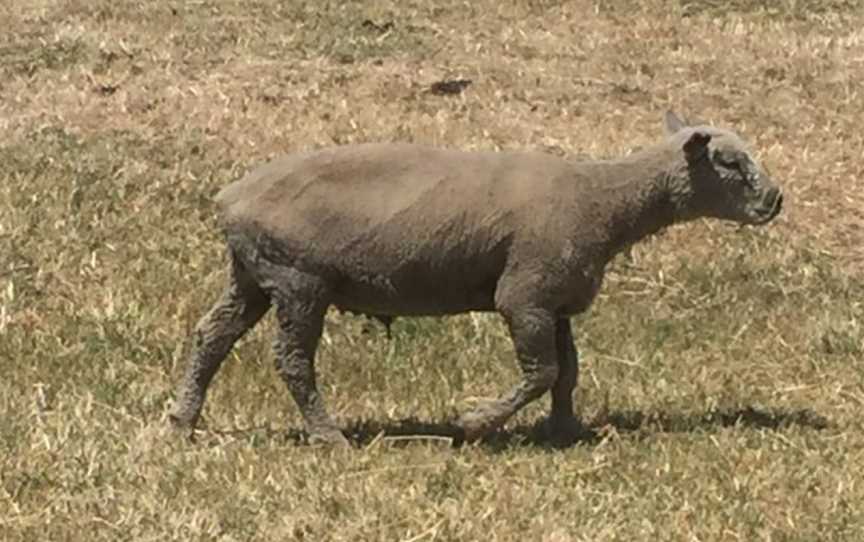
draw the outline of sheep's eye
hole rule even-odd
[[[718,164],[724,168],[738,174],[743,182],[747,187],[756,190],[758,182],[753,174],[752,176],[747,159],[733,153],[719,151],[715,153],[715,159]]]
[[[737,167],[740,174],[742,178],[744,184],[749,188],[754,190],[758,189],[758,180],[757,175],[754,174],[750,168],[743,164],[739,163]]]
[[[721,152],[717,152],[715,155],[715,159],[719,164],[725,168],[730,169],[737,170],[741,171],[741,166],[740,162],[736,156],[729,153]]]

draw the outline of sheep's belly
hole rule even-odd
[[[332,304],[343,310],[372,314],[396,316],[429,316],[464,313],[470,311],[490,311],[495,309],[494,303],[496,279],[467,281],[465,276],[448,275],[433,277],[428,276],[400,277],[362,277],[358,280],[347,280],[335,285],[332,292],[333,298]]]

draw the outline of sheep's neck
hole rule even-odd
[[[606,238],[603,243],[605,250],[603,256],[609,259],[626,247],[673,224],[679,216],[673,195],[670,190],[670,178],[667,168],[661,167],[662,159],[640,161],[629,159],[618,163],[606,163],[613,180],[602,189],[603,199],[607,202],[606,213]]]

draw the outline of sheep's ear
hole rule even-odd
[[[691,160],[700,158],[707,154],[708,149],[708,145],[711,139],[711,135],[702,131],[695,130],[686,142],[683,147],[688,160]]]
[[[682,129],[687,126],[687,122],[670,110],[667,110],[664,116],[664,121],[665,127],[667,131],[670,135],[676,133]]]

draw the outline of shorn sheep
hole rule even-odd
[[[598,292],[608,262],[621,249],[672,224],[709,216],[751,225],[764,225],[780,214],[782,193],[748,151],[747,146],[734,132],[706,125],[689,126],[672,112],[666,112],[667,137],[658,144],[616,160],[569,162],[549,154],[525,152],[468,152],[405,144],[366,144],[322,149],[276,159],[221,190],[216,198],[230,257],[227,288],[194,330],[192,353],[169,417],[175,426],[191,430],[199,417],[210,382],[234,343],[273,306],[279,323],[275,347],[277,369],[302,414],[311,442],[348,443],[327,410],[316,385],[315,356],[327,307],[386,317],[457,314],[469,311],[497,311],[507,323],[523,378],[504,394],[462,415],[455,425],[456,441],[473,441],[494,430],[525,405],[550,391],[551,411],[544,425],[551,439],[570,440],[582,430],[573,410],[573,393],[578,378],[578,360],[569,317],[587,310]]]

